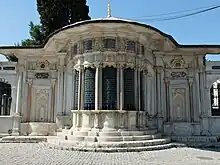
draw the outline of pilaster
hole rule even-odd
[[[52,95],[51,93],[51,112],[50,115],[51,113],[50,120],[52,124],[54,121],[54,114],[55,100],[55,93],[56,79],[52,79],[51,84],[52,93],[51,91]]]
[[[171,121],[170,114],[170,81],[166,76],[164,79],[165,85],[166,99],[166,121],[169,122]]]
[[[194,114],[193,99],[193,78],[189,78],[188,80],[189,86],[189,96],[190,110],[190,121],[193,122],[194,122]]]
[[[31,100],[32,90],[32,86],[33,80],[32,79],[28,79],[27,81],[28,89],[27,104],[27,111],[26,122],[30,122],[31,107]]]

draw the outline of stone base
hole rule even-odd
[[[57,128],[56,123],[51,123],[35,122],[32,122],[28,123],[21,123],[21,127],[20,132],[21,130],[21,135],[38,136],[52,136],[56,135],[56,130]]]
[[[215,136],[171,136],[172,141],[176,142],[189,143],[214,143],[218,141],[218,138]]]
[[[170,136],[170,135],[179,136],[199,136],[201,132],[201,128],[200,123],[190,122],[176,122],[170,123],[172,122],[166,122],[168,123],[164,123],[164,134]]]
[[[34,143],[43,142],[47,142],[47,139],[50,137],[46,136],[6,136],[8,137],[3,137],[0,141],[0,143]]]

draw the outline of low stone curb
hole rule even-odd
[[[47,147],[50,149],[66,150],[70,151],[74,151],[91,152],[105,152],[109,153],[120,152],[133,152],[150,151],[159,150],[168,149],[173,147],[173,143],[161,145],[155,146],[140,147],[128,148],[97,148],[83,148],[73,147],[69,147],[59,146],[47,143],[42,144],[42,146]]]

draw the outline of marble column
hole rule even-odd
[[[135,94],[135,99],[134,97],[135,101],[135,108],[138,112],[139,108],[138,106],[139,106],[138,92],[138,87],[137,89],[138,83],[137,79],[138,81],[138,72],[136,69],[134,72],[134,80]]]
[[[78,90],[78,110],[83,110],[84,108],[84,68],[82,66],[78,69],[79,75]]]
[[[103,89],[102,84],[102,72],[103,68],[101,67],[100,66],[99,75],[99,109],[102,109],[102,87]]]
[[[11,115],[15,114],[16,104],[16,87],[14,86],[12,86],[11,89],[12,103],[11,101],[10,115]]]
[[[121,109],[120,108],[120,68],[118,65],[117,72],[117,110]]]
[[[98,111],[102,106],[101,99],[102,95],[101,97],[100,93],[102,89],[101,87],[100,89],[102,81],[100,80],[101,74],[102,69],[100,65],[99,64],[96,66],[95,81],[95,110],[97,110],[97,113],[94,113],[94,125],[93,129],[92,127],[93,131],[98,131],[99,127],[99,118]]]
[[[17,88],[16,103],[16,107],[15,114],[18,115],[19,115],[21,106],[21,91],[23,76],[23,72],[21,69],[19,72],[18,81]]]
[[[72,99],[71,110],[73,110],[75,106],[76,99],[75,95],[76,91],[76,71],[77,70],[73,69],[72,74],[72,82],[73,86],[72,91]]]
[[[96,66],[95,81],[95,110],[99,110],[99,93],[100,87],[99,89],[100,83],[99,77],[100,75],[100,67],[98,66]]]
[[[140,94],[141,94],[140,90],[142,89],[140,89],[141,85],[140,79],[141,81],[140,76],[141,78],[141,73],[138,69],[137,74],[137,89],[138,103],[138,111],[142,110],[140,109],[141,107],[141,98]]]
[[[124,69],[122,68],[120,68],[120,80],[118,78],[117,82],[120,81],[120,106],[120,110],[123,110],[124,106]]]
[[[21,90],[22,86],[23,76],[24,67],[22,67],[19,69],[18,78],[17,90],[16,101],[16,105],[15,114],[13,114],[13,123],[12,134],[13,136],[17,136],[19,135],[20,119],[20,115],[21,103],[22,105],[21,100]]]
[[[58,116],[62,116],[63,114],[63,105],[64,97],[63,99],[64,93],[64,86],[63,88],[64,82],[64,66],[60,66],[59,70],[58,71],[58,88],[57,86],[58,90],[57,105],[57,114]]]

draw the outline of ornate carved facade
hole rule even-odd
[[[11,113],[21,117],[21,123],[16,117],[16,121],[20,124],[12,126],[13,131],[18,133],[21,128],[21,134],[30,134],[37,126],[36,121],[40,127],[45,123],[50,124],[50,128],[56,127],[56,131],[61,131],[65,125],[69,125],[72,130],[114,129],[115,130],[135,130],[156,128],[161,133],[171,135],[209,135],[210,122],[212,119],[211,107],[204,104],[208,102],[211,104],[212,96],[206,91],[210,91],[211,85],[214,81],[207,76],[209,73],[205,72],[208,66],[203,65],[203,57],[208,53],[216,53],[220,51],[220,46],[211,46],[180,45],[170,36],[150,26],[113,18],[114,19],[86,21],[69,26],[62,29],[52,36],[44,46],[35,48],[9,47],[0,47],[0,53],[5,54],[15,54],[19,59],[18,63],[13,65],[14,71],[17,75],[11,89],[12,95],[12,105],[10,109]],[[11,66],[4,66],[5,70],[9,70]],[[48,130],[44,130],[47,134],[51,133],[48,126]],[[34,128],[26,129],[26,128],[34,125]]]

